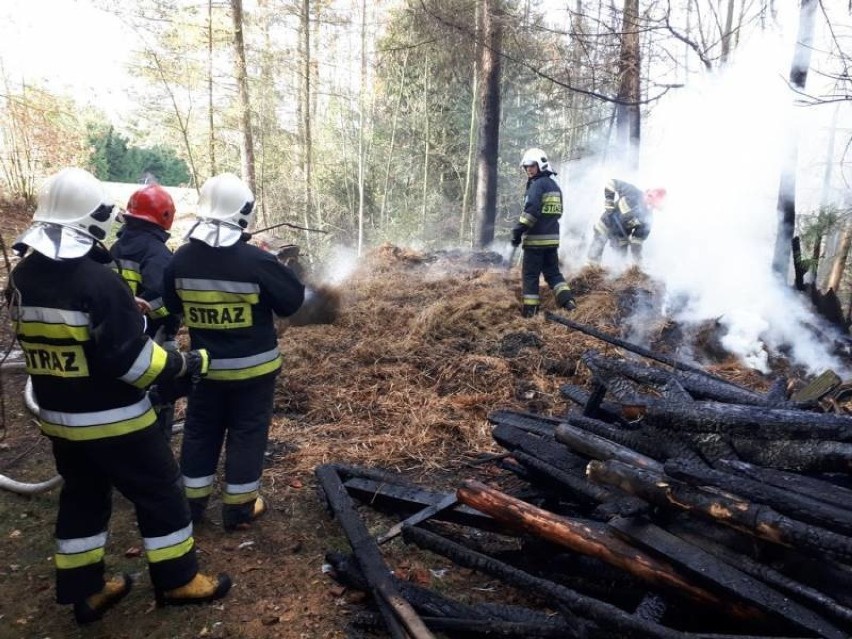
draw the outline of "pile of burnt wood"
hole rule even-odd
[[[561,418],[506,411],[492,412],[493,438],[508,451],[499,462],[516,488],[504,491],[469,479],[448,495],[412,485],[396,474],[328,464],[316,470],[328,504],[351,542],[352,555],[329,554],[335,577],[343,584],[369,592],[378,613],[359,615],[359,628],[378,623],[394,638],[507,636],[526,637],[814,637],[847,638],[852,636],[852,490],[846,487],[852,462],[852,417],[828,412],[813,399],[789,398],[783,384],[761,394],[688,366],[664,367],[587,352],[582,359],[594,375],[591,390],[565,385],[562,393],[576,406]],[[530,605],[468,604],[395,577],[384,560],[380,545],[400,531],[403,540],[522,592]],[[370,531],[358,503],[410,516],[378,539]]]

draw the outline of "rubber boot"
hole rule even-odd
[[[165,591],[155,590],[156,602],[158,606],[201,604],[211,602],[225,597],[231,588],[232,582],[229,576],[225,573],[220,573],[216,579],[198,572],[190,582],[178,588]]]
[[[104,586],[101,591],[90,596],[83,601],[74,604],[73,609],[76,622],[81,625],[87,624],[99,620],[111,608],[124,598],[131,590],[133,582],[131,577],[126,574],[120,574],[105,582]]]
[[[532,318],[537,314],[539,306],[537,305],[524,305],[522,309],[522,316],[525,318]]]
[[[226,531],[240,531],[250,529],[253,522],[267,512],[268,507],[263,497],[258,496],[253,505],[248,521],[233,521],[243,512],[227,505],[223,510],[223,524]]]

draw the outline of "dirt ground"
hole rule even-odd
[[[351,615],[363,609],[363,595],[340,588],[323,570],[327,551],[349,551],[344,535],[318,499],[313,470],[319,464],[337,462],[394,469],[432,486],[449,487],[461,475],[501,482],[501,471],[490,465],[470,463],[483,453],[496,452],[486,415],[501,407],[558,416],[569,408],[558,389],[564,383],[585,384],[589,374],[577,361],[588,347],[610,352],[613,348],[540,317],[527,321],[520,317],[520,273],[462,254],[425,255],[399,247],[383,246],[373,251],[344,283],[333,290],[321,287],[337,309],[333,324],[281,326],[280,345],[286,361],[279,383],[262,490],[272,509],[251,531],[228,534],[220,526],[219,501],[214,498],[207,521],[194,533],[204,571],[230,573],[235,583],[230,596],[212,606],[156,609],[131,506],[117,494],[107,550],[108,569],[135,574],[137,583],[130,596],[100,622],[81,629],[73,622],[70,611],[53,603],[53,526],[58,490],[27,497],[0,491],[0,638],[54,639],[69,637],[125,639],[218,638],[344,638]],[[3,426],[0,436],[0,473],[25,481],[45,480],[55,473],[48,444],[22,403],[23,374],[10,372],[2,374]],[[571,318],[615,332],[636,298],[653,300],[659,291],[636,270],[609,281],[601,271],[583,271],[571,280],[580,305]],[[397,540],[383,547],[390,565],[401,575],[435,587],[446,588],[430,570],[442,564],[438,559],[414,553]],[[766,388],[770,381],[725,359],[714,362],[714,371],[756,388]],[[5,211],[0,226],[6,244],[25,225],[27,216]],[[644,329],[661,348],[675,337],[665,322]],[[388,519],[374,522],[377,535],[395,521]],[[543,291],[544,309],[553,310],[551,295]]]

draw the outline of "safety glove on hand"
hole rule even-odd
[[[178,377],[189,376],[193,383],[198,382],[207,375],[209,367],[209,352],[205,349],[198,349],[180,353],[183,360],[182,370]]]
[[[523,233],[526,231],[525,227],[519,225],[512,229],[512,235],[511,244],[513,247],[517,247],[521,245]]]

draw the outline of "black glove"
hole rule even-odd
[[[183,366],[181,372],[178,377],[186,376],[191,378],[193,383],[197,383],[202,378],[206,376],[209,368],[209,355],[206,349],[200,349],[180,353],[183,360]]]
[[[567,311],[571,311],[576,309],[577,305],[575,299],[573,295],[570,291],[562,291],[559,295],[558,300],[562,308]]]
[[[525,227],[521,226],[516,226],[512,231],[512,237],[511,244],[513,247],[517,247],[521,245],[523,233],[526,231]]]

